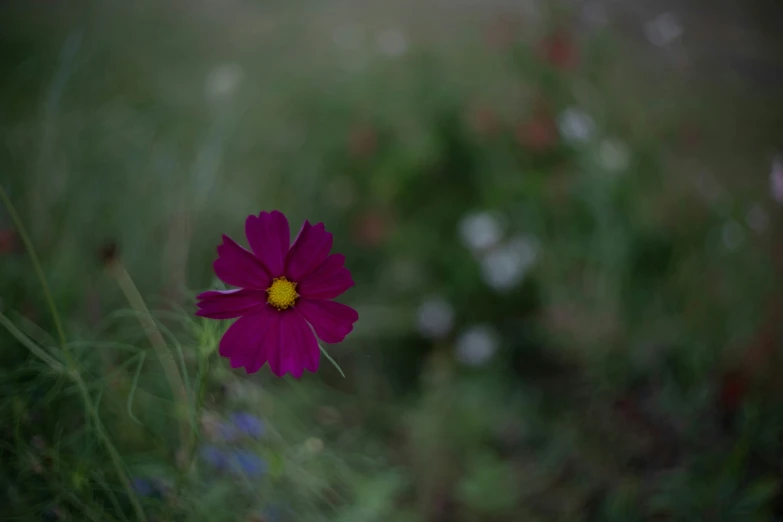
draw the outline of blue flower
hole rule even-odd
[[[216,438],[224,442],[234,442],[242,438],[247,437],[257,439],[263,436],[265,429],[263,421],[256,416],[246,412],[238,412],[232,414],[228,421],[219,423],[216,427]]]
[[[266,472],[267,466],[265,461],[257,455],[247,450],[234,450],[228,456],[229,462],[229,468],[232,473],[239,476],[243,475],[254,478],[261,476]]]
[[[262,420],[252,414],[244,412],[239,412],[232,414],[231,421],[236,428],[246,436],[254,438],[260,438],[264,432],[264,424]]]
[[[247,450],[239,449],[226,450],[212,445],[205,445],[200,448],[200,456],[210,466],[218,470],[226,470],[235,475],[240,476],[245,476],[253,478],[260,477],[266,472],[267,466],[266,462],[259,456]]]

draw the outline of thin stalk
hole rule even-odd
[[[78,370],[74,359],[70,353],[62,323],[39,259],[20,217],[2,185],[0,185],[0,197],[7,209],[24,244],[42,288],[56,328],[60,342],[62,354],[66,361],[68,369],[68,375],[75,381],[90,418],[94,423],[100,439],[109,454],[111,461],[132,505],[138,520],[142,522],[147,522],[147,518],[131,484],[118,452],[104,430],[98,413],[93,404],[86,385]]]
[[[61,345],[65,347],[66,341],[66,336],[47,281],[44,275],[40,261],[29,237],[22,223],[21,219],[2,185],[0,185],[0,196],[9,213],[31,259],[35,271],[41,285],[55,325]]]
[[[110,273],[114,277],[129,303],[135,312],[151,344],[158,359],[163,367],[166,377],[176,402],[187,416],[190,417],[190,402],[187,390],[175,360],[138,289],[124,266],[117,258],[110,262],[109,269]],[[180,423],[180,439],[184,449],[188,454],[193,440],[193,432],[190,428],[190,419],[183,420],[179,419]]]

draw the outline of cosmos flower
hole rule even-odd
[[[223,291],[208,291],[199,295],[197,315],[213,319],[239,318],[226,332],[220,342],[219,354],[230,359],[232,368],[244,367],[248,373],[255,373],[267,362],[275,375],[282,376],[288,373],[299,379],[305,369],[315,373],[319,365],[320,351],[316,335],[325,343],[340,343],[352,329],[359,316],[354,309],[331,300],[354,285],[350,272],[344,267],[345,257],[340,254],[329,254],[334,240],[322,223],[312,225],[307,220],[291,246],[288,220],[281,212],[273,211],[249,216],[246,221],[245,230],[252,252],[242,247],[225,235],[217,250],[219,255],[213,266],[217,276],[225,283],[240,288]]]

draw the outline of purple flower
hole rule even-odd
[[[239,412],[232,414],[231,419],[233,426],[245,436],[253,438],[260,438],[264,432],[264,425],[262,420],[252,414],[245,412]]]
[[[227,471],[235,475],[243,475],[254,478],[263,475],[267,468],[266,463],[261,457],[247,450],[239,449],[223,449],[216,446],[208,445],[200,447],[200,453],[201,457],[208,465],[217,470],[222,471]]]
[[[245,475],[252,478],[258,477],[264,474],[266,470],[266,463],[261,457],[247,450],[233,450],[228,454],[229,470],[236,475]]]
[[[213,265],[216,275],[225,283],[240,288],[224,291],[208,291],[199,295],[197,315],[214,319],[239,318],[227,331],[221,340],[219,354],[228,358],[233,368],[244,367],[248,373],[255,373],[267,362],[275,375],[282,376],[288,373],[299,379],[305,369],[315,373],[319,366],[320,350],[316,336],[326,343],[340,343],[352,329],[359,316],[354,309],[331,300],[354,285],[350,272],[344,267],[345,257],[340,254],[330,254],[333,238],[321,222],[313,226],[307,220],[291,246],[288,220],[279,210],[248,216],[245,225],[245,230],[252,252],[242,247],[225,235],[217,250],[219,256]]]
[[[233,442],[242,437],[259,438],[264,434],[264,425],[262,420],[252,414],[245,412],[238,412],[233,414],[228,422],[221,422],[217,427],[217,435],[218,439],[226,442]]]

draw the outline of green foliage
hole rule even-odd
[[[494,515],[510,512],[514,509],[516,497],[516,480],[508,464],[503,462],[495,456],[483,454],[478,454],[473,456],[464,475],[456,489],[459,496],[465,504],[467,508],[479,514]]]
[[[547,22],[528,20],[499,49],[477,41],[477,21],[422,11],[427,33],[403,23],[396,32],[372,22],[389,16],[360,10],[364,31],[332,26],[332,11],[313,5],[194,4],[185,11],[169,3],[37,6],[9,3],[0,8],[4,50],[0,59],[0,185],[8,196],[0,213],[0,501],[3,516],[13,520],[446,522],[721,520],[741,522],[779,518],[783,420],[776,380],[745,383],[737,408],[723,405],[722,371],[764,348],[760,366],[774,367],[779,334],[761,324],[778,292],[774,252],[780,217],[768,195],[766,154],[776,139],[768,115],[780,100],[759,90],[751,101],[742,89],[648,69],[653,59],[610,32],[571,42],[580,59],[574,70],[540,57],[554,33]],[[194,294],[218,286],[211,267],[220,233],[241,239],[246,215],[273,208],[285,211],[292,223],[325,221],[357,284],[345,297],[361,318],[346,342],[328,349],[318,373],[295,380],[232,370],[216,351],[227,322],[194,317]],[[478,212],[497,224],[498,238],[479,248],[466,245],[464,221]],[[263,422],[263,434],[230,439],[225,430],[238,411]],[[448,306],[444,326],[422,328],[422,305],[436,298]],[[689,123],[702,129],[704,146],[682,145],[681,135]],[[520,276],[510,283],[488,273],[510,265]],[[567,130],[567,115],[589,129]]]

